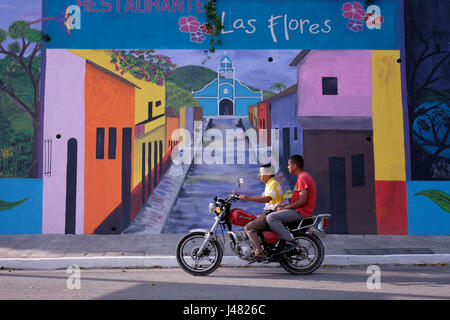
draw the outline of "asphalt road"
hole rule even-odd
[[[221,268],[207,277],[194,277],[177,268],[155,269],[80,269],[78,282],[76,268],[70,274],[65,270],[38,271],[14,270],[0,270],[0,299],[63,300],[129,299],[176,300],[266,300],[342,299],[346,300],[359,299],[450,299],[450,266],[381,266],[379,272],[367,273],[367,267],[359,266],[355,267],[322,267],[313,274],[306,276],[298,276],[290,275],[280,268]],[[368,289],[367,281],[370,276],[369,284],[373,287],[377,283],[381,284],[379,288]]]

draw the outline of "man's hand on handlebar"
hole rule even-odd
[[[247,200],[248,199],[246,195],[239,195],[238,198],[239,196],[239,200]]]

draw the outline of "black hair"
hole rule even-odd
[[[299,168],[303,169],[304,165],[304,160],[302,156],[300,155],[294,155],[289,158],[290,162],[299,166]]]

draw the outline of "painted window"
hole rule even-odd
[[[359,187],[364,186],[366,185],[365,180],[365,173],[364,158],[364,154],[357,154],[351,156],[352,174],[352,187]]]
[[[322,94],[325,95],[337,95],[338,93],[338,88],[337,77],[322,77]]]
[[[116,159],[116,147],[117,133],[117,129],[115,128],[109,128],[108,139],[108,159]]]
[[[294,127],[294,141],[298,141],[298,128],[296,127]]]
[[[105,128],[97,128],[96,131],[96,159],[104,159],[104,150],[105,132]]]

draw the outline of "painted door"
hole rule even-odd
[[[149,197],[153,189],[152,188],[152,149],[152,143],[150,142],[148,142],[148,155],[147,159],[148,165],[148,176],[147,180],[148,184],[148,193]]]
[[[219,115],[233,115],[233,103],[231,100],[227,99],[224,99],[220,101],[219,106]]]
[[[143,143],[142,144],[142,169],[141,173],[142,179],[141,177],[142,185],[142,206],[144,206],[146,201],[146,186],[145,182],[146,180],[146,158],[146,146],[145,142]]]
[[[163,143],[161,139],[159,142],[159,173],[159,180],[161,180],[163,172]]]
[[[330,208],[332,215],[329,228],[327,230],[328,233],[344,234],[348,233],[346,210],[347,212],[346,195],[346,180],[345,161],[345,157],[329,157],[329,174],[330,196]]]
[[[122,133],[122,222],[123,220],[122,231],[126,228],[130,222],[131,212],[131,181],[132,165],[131,161],[132,155],[132,128],[123,128]]]
[[[66,183],[66,197],[65,220],[65,234],[75,234],[76,218],[76,201],[77,179],[77,141],[74,137],[68,140],[67,147],[67,160]]]
[[[288,165],[288,160],[291,154],[291,149],[290,128],[288,127],[282,129],[282,150],[281,148],[282,153],[280,159],[280,164],[281,170],[288,179],[290,188],[292,191],[296,182],[296,178],[295,175],[291,175],[287,167]]]
[[[154,181],[153,188],[157,188],[156,187],[158,183],[158,147],[156,140],[154,143],[154,167],[153,171],[154,177]]]

